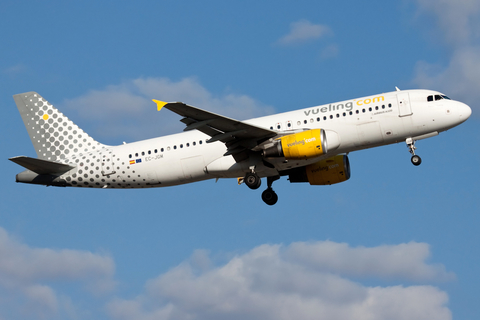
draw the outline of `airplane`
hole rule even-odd
[[[116,146],[105,145],[95,140],[36,92],[21,93],[13,96],[38,157],[19,156],[8,159],[27,169],[16,175],[16,182],[51,186],[114,189],[164,187],[184,184],[210,179],[237,178],[239,184],[244,183],[251,189],[259,189],[262,179],[266,177],[267,187],[262,194],[262,200],[268,205],[274,205],[279,198],[272,188],[273,182],[286,175],[291,183],[309,183],[313,185],[329,185],[347,181],[350,177],[349,152],[402,142],[407,144],[413,165],[419,166],[422,160],[415,152],[415,141],[435,136],[466,121],[472,112],[469,106],[461,102],[452,100],[440,92],[428,90],[400,90],[396,87],[396,91],[358,98],[242,121],[236,120],[179,102],[165,102],[154,100],[159,111],[164,108],[180,115],[185,126],[185,132]]]

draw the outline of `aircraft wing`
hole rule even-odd
[[[182,102],[169,103],[153,100],[157,105],[159,112],[162,108],[166,108],[182,116],[181,122],[186,124],[184,131],[187,131],[196,129],[212,137],[206,143],[218,141],[225,143],[228,149],[225,155],[238,153],[248,149],[252,149],[263,142],[278,135],[277,132],[256,126],[207,111],[181,103]]]

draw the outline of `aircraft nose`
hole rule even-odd
[[[458,110],[459,111],[458,113],[460,118],[462,122],[468,119],[470,116],[472,112],[471,108],[468,105],[461,103]]]

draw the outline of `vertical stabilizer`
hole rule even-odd
[[[57,109],[36,92],[28,92],[13,96],[36,152],[39,159],[54,161],[60,161],[75,154],[80,154],[90,152],[94,150],[100,149],[104,146],[96,141],[65,116]]]

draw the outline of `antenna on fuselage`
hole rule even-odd
[[[395,87],[396,91],[401,91],[396,85]]]

